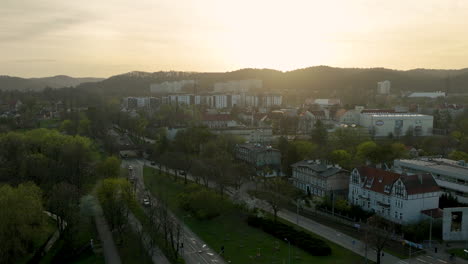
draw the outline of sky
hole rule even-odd
[[[284,71],[318,65],[326,65],[338,67],[383,67],[403,70],[417,68],[455,69],[468,67],[468,0],[283,0],[83,0],[75,1],[53,0],[0,0],[0,74],[25,77],[41,77],[62,74],[79,77],[104,77],[136,70],[149,72],[174,70],[179,71],[207,71],[216,72],[236,70],[242,68],[270,68]]]

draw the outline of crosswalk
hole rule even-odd
[[[436,257],[428,255],[425,255],[416,257],[409,259],[401,260],[396,264],[445,264],[454,263],[437,257]]]

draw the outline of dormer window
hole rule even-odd
[[[366,183],[366,187],[370,188],[372,185],[374,178],[369,178],[371,179],[368,179]]]
[[[385,185],[384,190],[385,193],[390,193],[390,189],[391,191],[390,185]]]

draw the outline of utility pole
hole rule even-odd
[[[429,238],[429,248],[433,247],[432,246],[432,225],[433,219],[432,210],[429,212],[431,212],[430,217],[430,223]]]
[[[335,196],[334,198],[334,193],[333,190],[331,194],[332,196],[332,214],[334,217],[334,202]]]
[[[296,224],[299,225],[299,200],[297,200],[296,203],[297,210],[296,215]]]

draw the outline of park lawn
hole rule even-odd
[[[185,223],[198,235],[214,250],[220,252],[222,245],[225,248],[224,259],[233,263],[247,264],[250,263],[288,263],[289,251],[288,243],[278,239],[256,228],[250,227],[246,222],[247,213],[241,209],[231,204],[222,215],[210,220],[200,221],[191,217],[185,217]],[[164,194],[172,211],[180,218],[187,214],[177,207],[177,202],[178,194],[184,191],[183,181],[174,182],[173,177],[164,174],[162,175],[156,174],[154,169],[145,167],[144,172],[145,185],[153,193]],[[291,261],[298,264],[303,263],[333,263],[337,264],[358,263],[362,263],[362,257],[344,248],[324,239],[332,249],[332,256],[320,257],[313,256],[300,249],[293,246],[291,248]]]
[[[58,119],[44,119],[39,121],[40,123],[40,128],[45,128],[52,129],[60,127],[61,123],[62,122]]]
[[[454,256],[456,256],[463,259],[468,260],[468,254],[464,252],[464,249],[462,248],[452,248],[454,249],[450,249],[446,251],[451,254],[452,253],[456,255]]]

